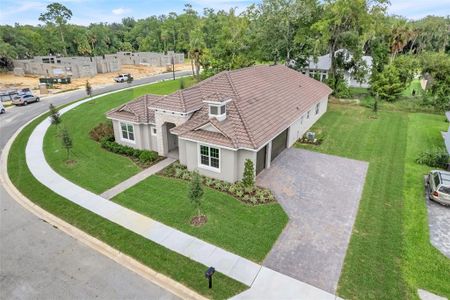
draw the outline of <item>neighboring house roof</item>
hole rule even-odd
[[[321,56],[317,57],[317,61],[312,57],[309,58],[307,62],[307,66],[305,68],[313,70],[315,69],[328,71],[331,67],[331,58],[329,52],[328,54]],[[366,64],[369,70],[371,69],[373,60],[371,56],[363,56],[362,59]],[[347,53],[346,60],[349,61],[352,59],[352,55]],[[336,51],[336,54],[345,50],[341,49]]]
[[[200,83],[195,87],[197,95],[201,93],[202,97],[189,97],[195,93],[186,93],[187,89],[180,92],[179,100],[185,102],[177,107],[190,107],[198,109],[187,122],[171,130],[171,132],[185,138],[213,143],[234,148],[245,148],[258,149],[288,127],[317,102],[330,94],[332,90],[326,85],[320,82],[282,65],[274,66],[255,66],[232,71],[224,71]],[[207,103],[202,102],[211,99],[216,102],[218,94],[222,100],[227,99],[232,101],[227,102],[227,118],[223,121],[218,122],[215,118],[209,119]],[[199,128],[209,123],[218,129],[219,133],[205,130]],[[152,106],[158,108],[162,104],[160,100]]]
[[[149,110],[149,105],[159,100],[163,96],[154,95],[145,95],[112,110],[107,113],[107,117],[109,118],[140,123],[154,123],[155,121],[154,110]]]

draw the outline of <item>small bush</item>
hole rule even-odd
[[[126,156],[132,158],[139,163],[146,165],[155,161],[159,158],[157,152],[145,150],[135,149],[131,147],[122,145],[110,140],[106,136],[100,140],[101,147],[108,151]]]
[[[157,154],[154,152],[149,151],[145,150],[141,152],[139,156],[139,160],[143,163],[147,163],[155,161],[157,158]]]
[[[450,158],[448,153],[447,153],[446,149],[442,148],[434,148],[426,151],[422,152],[416,160],[417,163],[427,165],[431,167],[446,168],[449,163]]]
[[[114,140],[114,135],[113,126],[111,122],[108,122],[104,123],[100,123],[89,132],[90,137],[94,140],[98,142],[99,142],[103,139]]]

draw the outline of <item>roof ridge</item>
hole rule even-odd
[[[252,146],[256,148],[253,135],[250,132],[248,128],[248,124],[247,123],[242,116],[242,114],[238,105],[237,101],[232,101],[235,102],[235,106],[238,114],[242,122],[252,145]],[[240,99],[240,97],[235,87],[229,74],[230,71],[227,71],[226,76],[232,89],[236,96],[236,97]]]
[[[186,105],[184,96],[182,90],[178,90],[178,94],[180,95],[181,105],[182,103],[182,109],[184,113],[186,110]]]

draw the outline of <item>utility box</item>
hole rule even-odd
[[[46,94],[48,94],[48,90],[47,83],[40,83],[39,86],[40,93],[41,95]]]

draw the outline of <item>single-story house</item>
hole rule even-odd
[[[148,149],[156,151],[163,156],[175,157],[190,170],[197,170],[203,175],[232,182],[242,179],[245,159],[251,159],[254,163],[257,174],[265,168],[269,168],[271,163],[284,149],[293,145],[327,110],[328,98],[332,90],[326,85],[285,66],[275,65],[273,66],[254,66],[232,71],[224,71],[193,86],[165,96],[146,95],[112,110],[107,113],[107,117],[112,120],[116,141],[121,144],[143,149]]]
[[[319,56],[316,61],[313,57],[308,58],[306,65],[302,69],[302,73],[311,77],[317,78],[321,81],[323,81],[329,77],[329,71],[331,67],[331,57],[329,53],[325,55]],[[358,82],[352,75],[352,70],[344,70],[344,78],[346,82],[349,87],[362,87],[366,88],[370,87],[369,80],[370,80],[372,65],[373,60],[371,56],[362,56],[362,61],[364,62],[367,69],[367,73],[363,82]],[[335,51],[336,55],[343,53],[345,61],[351,61],[352,55],[346,51],[342,49]]]

